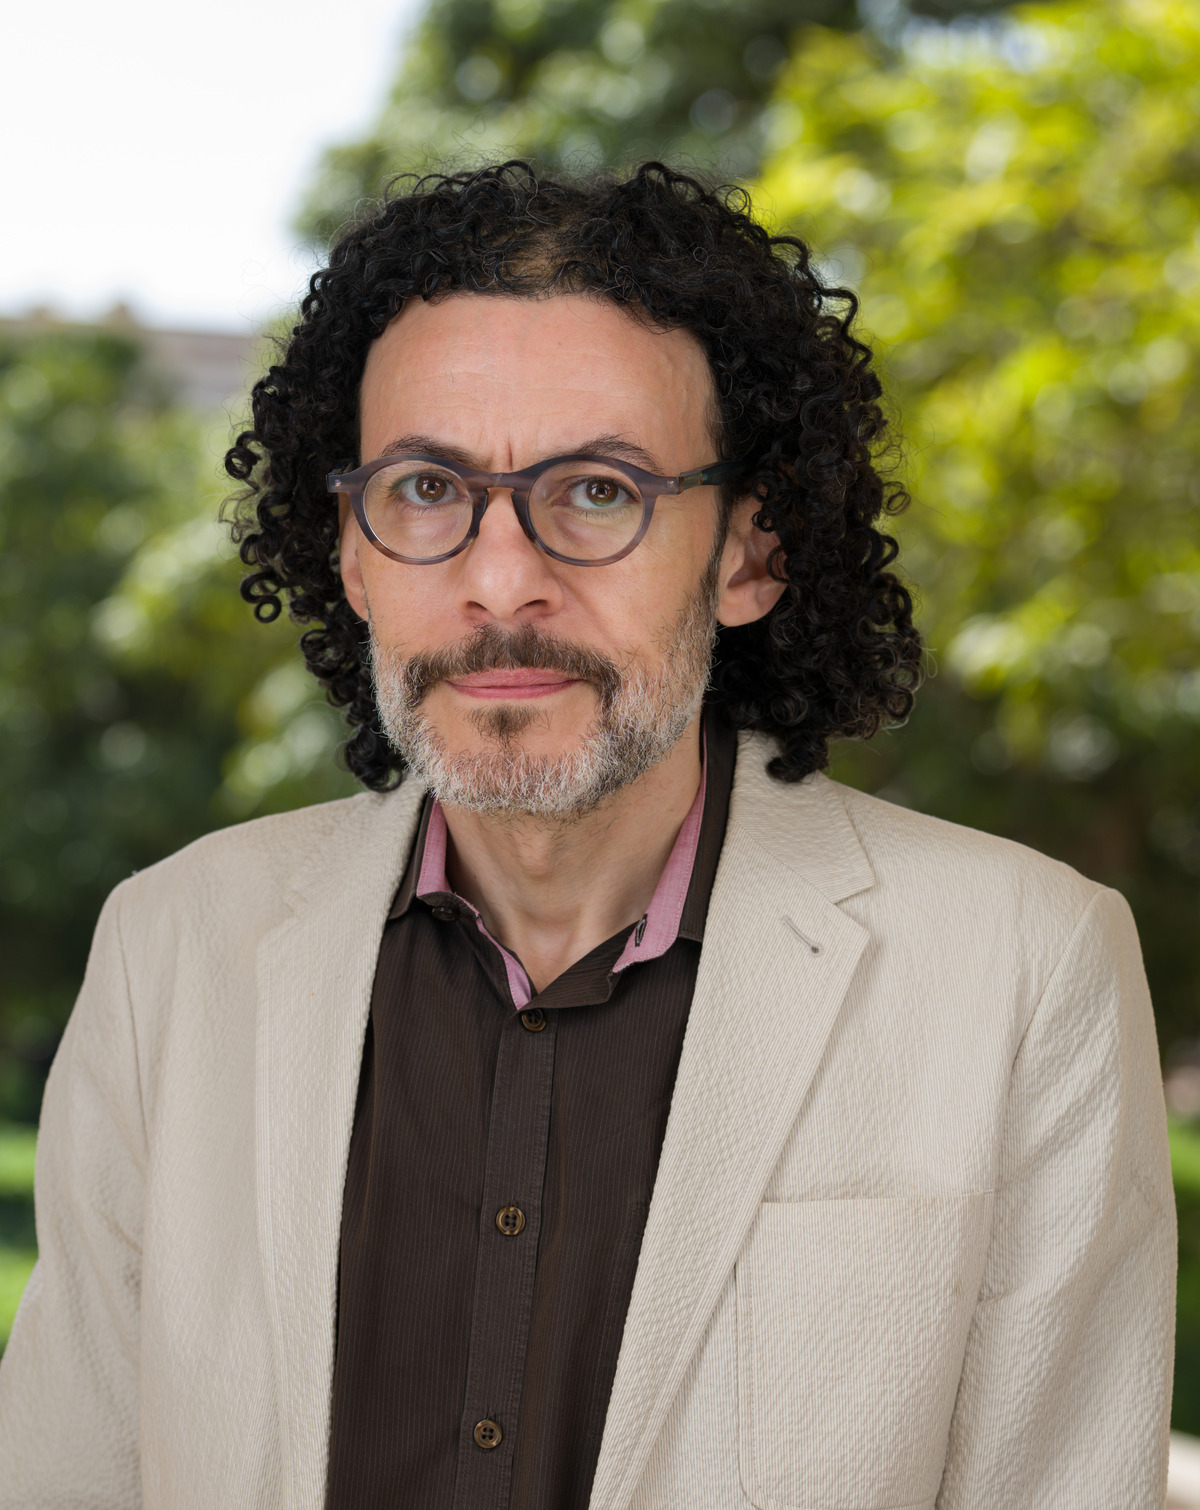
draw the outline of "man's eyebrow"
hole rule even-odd
[[[604,455],[626,460],[657,474],[662,474],[662,463],[643,447],[617,434],[609,434],[592,438],[562,454],[585,455]]]
[[[630,440],[615,433],[590,438],[562,448],[557,454],[564,456],[607,456],[628,461],[656,474],[662,475],[662,465],[649,451]],[[429,435],[407,434],[394,438],[379,455],[386,456],[397,454],[416,454],[439,457],[474,469],[487,471],[492,469],[483,467],[478,457],[462,448]]]
[[[396,454],[417,454],[437,457],[457,462],[468,467],[479,468],[478,458],[461,448],[427,435],[417,434],[406,434],[394,438],[380,453],[381,457]]]

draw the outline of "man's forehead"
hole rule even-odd
[[[696,338],[687,330],[656,328],[610,300],[592,296],[569,294],[535,298],[473,293],[457,293],[429,301],[409,300],[368,349],[365,377],[396,362],[419,365],[423,373],[453,378],[473,372],[492,373],[515,355],[567,358],[576,355],[633,375],[650,367],[680,374],[685,383],[711,379],[705,354]],[[586,378],[586,370],[573,375]]]
[[[534,299],[475,294],[458,294],[426,304],[411,302],[371,346],[360,394],[363,457],[378,456],[386,450],[415,449],[405,443],[413,435],[440,440],[436,453],[494,470],[503,429],[517,427],[520,447],[544,455],[576,453],[599,435],[611,435],[661,462],[666,436],[682,432],[712,435],[715,394],[705,353],[690,332],[655,330],[608,301],[576,295]],[[668,469],[696,463],[688,457]],[[627,460],[649,465],[630,453]]]

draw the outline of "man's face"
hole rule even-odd
[[[522,767],[527,779],[516,806],[538,806],[529,794],[540,779],[543,801],[569,810],[571,780],[591,784],[592,801],[619,784],[610,768],[603,792],[579,765],[602,758],[644,768],[676,741],[698,712],[723,580],[717,491],[706,487],[659,498],[647,536],[628,557],[601,567],[560,564],[542,552],[524,534],[507,491],[494,489],[477,537],[459,556],[435,565],[405,565],[385,557],[364,539],[350,510],[342,515],[342,570],[350,603],[371,622],[381,712],[390,735],[449,799],[472,804],[470,782],[482,780],[484,796]],[[714,401],[711,375],[701,346],[687,332],[653,332],[607,302],[575,295],[533,300],[467,294],[408,306],[370,349],[361,388],[361,460],[396,448],[457,457],[489,472],[516,471],[556,455],[612,453],[618,441],[637,450],[628,459],[668,476],[716,460],[710,426]],[[639,724],[614,745],[613,724]],[[558,780],[558,797],[547,796],[546,772]],[[606,724],[609,744],[596,754]],[[469,778],[456,788],[449,772]]]

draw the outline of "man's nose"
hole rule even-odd
[[[459,558],[462,562],[459,584],[463,610],[478,621],[521,622],[543,617],[561,605],[563,598],[561,585],[550,560],[525,533],[510,488],[497,486],[488,490],[488,505],[483,515],[477,536]]]

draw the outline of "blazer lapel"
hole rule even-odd
[[[790,788],[765,776],[763,742],[744,737],[722,855],[710,903],[701,961],[664,1144],[629,1309],[591,1499],[592,1510],[625,1510],[761,1201],[762,1192],[793,1125],[868,937],[835,903],[874,883],[870,866],[833,785],[820,776]]]
[[[258,1011],[256,1061],[256,1152],[260,1243],[275,1351],[280,1432],[284,1467],[283,1502],[294,1510],[320,1510],[324,1500],[328,1425],[334,1350],[338,1256],[343,1186],[371,991],[382,928],[405,865],[424,793],[408,783],[388,798],[362,797],[328,807],[329,833],[288,889],[292,915],[263,939],[258,952]]]

